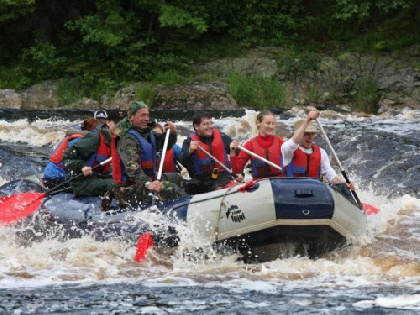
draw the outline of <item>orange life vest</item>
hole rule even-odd
[[[119,136],[118,135],[114,135],[111,140],[111,147],[112,167],[112,172],[113,178],[115,183],[125,183],[127,178],[122,176],[122,168],[124,167],[122,163],[121,159],[116,149],[119,138]],[[124,168],[124,172],[125,174],[125,170]]]
[[[281,150],[280,148],[283,142],[283,139],[277,136],[273,136],[273,142],[271,147],[262,147],[258,142],[258,136],[251,139],[252,150],[251,151],[273,163],[281,167]],[[253,179],[258,179],[270,177],[280,176],[282,175],[281,171],[255,157],[251,157],[252,173]]]
[[[195,141],[199,140],[199,145],[206,151],[208,152],[218,160],[222,162],[226,167],[230,168],[230,164],[220,132],[217,130],[213,130],[213,140],[210,145],[210,146],[202,142],[199,137],[196,133],[191,136],[191,140]],[[225,172],[225,169],[204,153],[200,150],[196,150],[193,156],[193,161],[194,175],[205,176],[210,176],[213,172],[214,168],[218,168],[220,172]]]
[[[64,138],[56,147],[52,153],[49,159],[49,161],[54,163],[58,166],[62,168],[64,167],[64,165],[62,161],[63,159],[63,155],[66,150],[68,147],[70,141],[74,139],[83,137],[83,134],[74,134]]]
[[[99,130],[95,130],[91,132],[98,132],[100,140],[99,146],[97,151],[89,156],[88,160],[87,161],[87,166],[92,167],[92,168],[96,166],[107,159],[111,156],[111,148],[106,143],[104,135]],[[105,174],[108,172],[111,163],[106,163],[106,164],[95,169],[95,172]]]
[[[321,154],[320,148],[318,146],[312,145],[313,152],[310,154],[308,154],[299,149],[299,148],[294,151],[294,155],[292,161],[287,165],[286,174],[287,177],[301,177],[320,178],[320,174]]]
[[[163,166],[162,173],[176,173],[177,171],[173,148],[171,148],[171,149],[167,151],[165,155],[165,159],[163,163]],[[157,165],[160,166],[161,160],[159,157],[157,160]]]

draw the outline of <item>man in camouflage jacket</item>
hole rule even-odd
[[[124,167],[126,179],[121,183],[116,182],[113,193],[121,206],[131,206],[135,207],[141,203],[152,203],[152,198],[156,197],[162,200],[181,198],[180,197],[187,195],[180,187],[173,183],[166,181],[162,181],[156,180],[157,167],[156,162],[156,152],[163,147],[165,134],[160,135],[152,133],[149,123],[149,110],[144,102],[133,102],[130,107],[128,119],[123,120],[119,127],[122,129],[120,133],[120,138],[117,145],[117,152]],[[142,167],[142,151],[139,139],[133,132],[134,130],[140,138],[141,136],[149,145],[155,141],[155,147],[153,153],[154,166],[147,170]],[[172,122],[168,122],[168,127],[171,131],[168,149],[176,142],[177,135],[175,131],[175,126]]]

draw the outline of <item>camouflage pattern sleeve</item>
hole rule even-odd
[[[144,173],[141,167],[140,152],[140,146],[134,136],[130,134],[127,134],[118,142],[117,151],[126,169],[127,174],[129,178],[134,178],[137,185],[143,185],[150,180],[148,176]]]

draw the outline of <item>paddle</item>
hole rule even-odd
[[[137,244],[135,257],[133,261],[139,262],[143,260],[146,256],[149,248],[153,247],[153,241],[151,233],[152,232],[146,231],[140,238]]]
[[[316,121],[318,125],[322,135],[327,143],[333,155],[339,166],[341,174],[342,174],[346,182],[346,183],[350,183],[350,181],[346,172],[342,166],[342,165],[336,153],[329,140],[329,139],[324,130],[323,127],[318,119],[316,119]],[[362,205],[362,206],[365,211],[367,215],[373,214],[377,214],[379,213],[379,209],[374,207],[374,206],[364,203],[361,202],[355,190],[350,190],[353,195],[358,205]]]
[[[134,261],[138,262],[142,261],[146,257],[147,251],[149,248],[153,247],[153,240],[150,230],[141,235],[137,244],[136,250],[136,254],[134,260]],[[164,144],[162,150],[162,154],[158,172],[156,179],[161,180],[164,161],[166,155],[169,139],[170,131],[169,127],[166,132]],[[154,205],[157,199],[159,199],[157,196],[157,191],[152,195],[152,204]]]
[[[166,154],[168,145],[170,130],[169,128],[166,133],[166,134],[162,151],[162,154],[158,171],[156,179],[159,180],[160,180],[162,176],[162,172],[164,163],[164,161]],[[149,197],[150,195],[152,198],[152,205],[155,205],[156,200],[159,200],[159,196],[158,198],[157,193],[156,191],[153,193],[149,193]]]
[[[137,244],[136,250],[136,254],[134,260],[137,262],[139,262],[146,258],[148,248],[153,247],[153,241],[152,236],[150,231],[146,231],[148,232],[143,233],[139,240]],[[231,170],[215,157],[208,152],[200,146],[198,146],[199,151],[200,150],[217,163],[221,165],[221,167],[225,169],[235,180],[236,178],[234,174],[233,174]],[[165,141],[162,152],[162,157],[158,174],[156,179],[160,180],[161,175],[161,171],[163,167],[163,162],[167,148],[167,144],[169,136],[169,131],[168,129],[165,139]]]
[[[44,193],[37,193],[33,192],[17,194],[13,194],[6,196],[0,197],[0,225],[11,225],[19,220],[28,216],[35,212],[40,206],[44,197],[61,192],[63,187],[72,181],[79,178],[83,176],[83,172],[77,175],[47,191]],[[91,169],[93,170],[102,166],[110,162],[112,158],[108,158],[108,159],[100,163]]]
[[[42,179],[38,173],[33,167],[31,163],[30,165],[30,168],[32,172],[35,176],[36,178],[39,182],[43,189],[47,189],[46,188],[42,180]]]
[[[248,154],[262,161],[279,170],[282,171],[282,168],[277,165],[274,163],[266,159],[247,149],[243,147],[238,145],[238,148]]]
[[[169,139],[170,131],[169,127],[166,133],[164,144],[163,146],[161,159],[159,168],[157,176],[157,180],[159,180],[161,179],[164,162],[167,150]]]
[[[216,162],[217,163],[225,170],[229,173],[234,180],[236,180],[236,176],[235,176],[230,168],[226,167],[226,165],[220,161],[215,157],[200,146],[198,146],[198,149],[201,151]]]

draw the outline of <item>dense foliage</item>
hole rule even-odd
[[[119,87],[139,80],[152,80],[188,76],[192,63],[238,53],[243,47],[274,46],[287,46],[293,51],[315,51],[330,50],[334,47],[360,51],[393,51],[418,41],[419,1],[413,0],[287,0],[283,1],[235,0],[77,0],[70,1],[53,0],[0,0],[0,88],[11,88],[20,89],[47,79],[74,78],[72,87],[84,95],[96,98],[105,93],[113,93]]]

